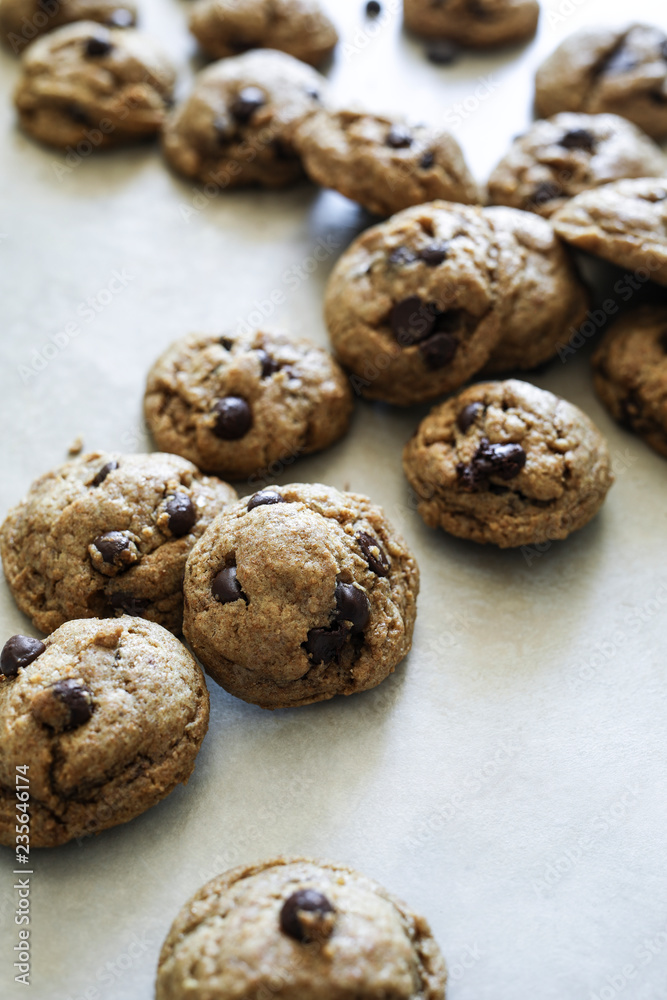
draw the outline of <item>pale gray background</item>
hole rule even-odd
[[[425,528],[411,509],[400,463],[401,448],[425,409],[399,412],[360,403],[351,435],[335,448],[287,470],[282,479],[318,480],[370,493],[404,531],[421,561],[422,591],[413,652],[393,677],[372,693],[298,710],[267,713],[236,700],[212,684],[212,723],[191,782],[138,820],[81,844],[36,854],[33,882],[33,982],[29,991],[12,985],[13,906],[11,857],[0,874],[0,993],[56,1000],[150,1000],[160,942],[179,907],[202,882],[230,865],[283,851],[320,855],[353,864],[377,878],[428,916],[451,966],[450,1000],[589,1000],[593,997],[656,1000],[667,997],[666,740],[665,622],[667,606],[665,461],[613,425],[591,391],[586,350],[565,366],[558,361],[534,380],[584,407],[610,438],[618,479],[602,515],[579,535],[533,558],[459,542]],[[140,412],[143,380],[151,361],[171,340],[191,330],[233,327],[276,289],[287,290],[286,302],[270,319],[325,343],[320,304],[333,256],[296,289],[285,289],[283,273],[308,257],[320,238],[332,232],[343,246],[365,220],[350,202],[305,185],[283,193],[227,193],[184,222],[195,189],[168,173],[153,147],[92,157],[63,176],[63,158],[17,133],[8,97],[17,77],[17,62],[2,52],[0,271],[3,286],[1,420],[5,438],[0,514],[17,501],[35,477],[65,459],[68,445],[81,432],[88,448],[148,448]],[[396,12],[378,25],[363,20],[363,0],[330,0],[343,37],[331,73],[338,96],[430,121],[461,119],[453,128],[481,180],[530,118],[533,69],[564,35],[584,24],[638,16],[667,26],[663,0],[553,0],[545,4],[539,38],[525,49],[468,59],[447,70],[428,64],[418,43],[402,35]],[[133,279],[70,344],[24,385],[19,370],[76,316],[81,303],[105,289],[114,271],[125,269]],[[142,20],[179,61],[185,87],[194,46],[185,32],[187,4],[171,0],[141,0]],[[30,628],[3,586],[0,595],[3,636]],[[469,101],[465,121],[455,107],[491,77],[492,95]]]

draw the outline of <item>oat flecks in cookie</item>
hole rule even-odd
[[[404,471],[417,497],[419,512],[429,527],[440,527],[451,534],[480,543],[492,543],[502,548],[536,544],[561,539],[588,523],[599,510],[613,481],[607,443],[590,419],[577,407],[546,391],[517,380],[476,384],[432,409],[404,450]]]
[[[392,1000],[444,1000],[447,974],[444,960],[426,920],[371,879],[343,865],[297,857],[280,857],[230,870],[204,885],[180,910],[162,947],[157,972],[156,1000],[174,1000],[182,996],[186,982],[190,1000],[201,1000],[214,994],[220,1000],[232,1000],[256,991],[268,991],[278,979],[285,994],[307,1000],[358,1000],[362,997],[391,996]]]
[[[665,306],[649,305],[630,311],[610,327],[592,359],[595,389],[604,404],[618,422],[638,435],[660,454],[667,457],[667,310]]]
[[[532,124],[526,133],[516,138],[508,151],[489,177],[488,190],[490,203],[510,206],[550,217],[570,199],[583,191],[625,178],[660,177],[667,171],[667,161],[659,146],[636,126],[615,114],[589,114],[565,112]]]
[[[455,138],[445,130],[418,125],[410,126],[386,117],[348,110],[329,112],[323,109],[306,118],[295,134],[295,142],[309,177],[324,187],[333,188],[376,214],[387,216],[410,206],[438,199],[469,204],[480,202],[479,189],[467,166],[461,149]]]
[[[22,128],[36,139],[59,148],[74,147],[85,138],[92,150],[119,145],[153,136],[161,130],[172,95],[176,75],[171,65],[151,39],[132,29],[107,28],[91,21],[83,21],[60,28],[36,40],[26,51],[21,62],[22,73],[14,97]]]
[[[319,485],[272,486],[229,507],[211,525],[189,558],[186,572],[184,633],[208,673],[232,694],[266,708],[297,706],[374,687],[389,675],[410,649],[419,583],[418,566],[402,538],[392,528],[381,509],[364,497]],[[277,494],[281,501],[267,498]]]
[[[620,267],[632,269],[642,275],[644,280],[648,279],[667,286],[667,179],[647,178],[620,181],[584,192],[565,204],[553,217],[553,225],[558,236],[575,247],[602,258]]]
[[[30,781],[30,847],[53,847],[128,821],[160,801],[179,783],[188,781],[208,725],[209,701],[203,673],[185,647],[160,625],[126,616],[118,619],[70,620],[41,643],[41,651],[13,675],[0,677],[0,740],[3,750],[0,762],[0,844],[15,844],[16,808],[14,782],[16,765],[28,765]]]
[[[182,625],[182,583],[187,555],[199,536],[224,505],[236,499],[235,490],[217,478],[203,476],[193,464],[173,454],[129,455],[91,452],[43,476],[33,484],[26,498],[10,512],[0,530],[0,547],[5,575],[16,602],[40,630],[49,633],[69,619],[127,614],[145,617],[179,633]]]
[[[214,191],[255,184],[272,188],[286,186],[303,177],[303,168],[293,144],[294,129],[304,116],[316,109],[325,98],[327,82],[317,71],[285,53],[268,50],[256,50],[234,57],[221,60],[199,73],[189,97],[173,111],[165,126],[163,144],[165,157],[175,171],[208,185]],[[253,92],[252,101],[247,100],[249,89]]]
[[[536,32],[540,9],[538,0],[448,0],[444,3],[427,0],[403,0],[404,20],[407,28],[424,37],[445,38],[464,46],[472,48],[489,48],[517,43],[531,38]]]
[[[587,27],[568,36],[554,52],[539,67],[536,78],[536,108],[539,115],[545,118],[562,111],[574,111],[590,113],[614,113],[632,121],[655,139],[667,136],[667,36],[663,30],[653,25],[633,24],[619,28],[603,26]]]
[[[319,65],[331,54],[338,40],[337,31],[318,0],[244,0],[243,4],[235,0],[198,0],[193,6],[190,17],[190,29],[205,52],[216,59],[234,56],[251,49],[269,49],[282,51],[304,62],[315,66]]]
[[[306,340],[275,330],[258,330],[253,332],[221,335],[193,334],[174,343],[155,363],[148,376],[144,407],[148,425],[159,448],[185,456],[202,469],[241,479],[261,472],[273,478],[282,463],[293,463],[297,457],[323,449],[341,437],[347,429],[352,411],[352,395],[344,373],[328,352]]]

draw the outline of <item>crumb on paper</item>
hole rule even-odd
[[[70,445],[68,449],[68,455],[73,457],[79,455],[83,449],[84,443],[82,435],[78,435],[73,441]]]

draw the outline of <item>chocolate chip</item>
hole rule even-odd
[[[237,571],[236,566],[231,566],[225,568],[218,573],[213,580],[211,587],[212,592],[215,600],[223,604],[235,602],[241,599],[246,600],[240,584],[237,578]]]
[[[452,42],[445,40],[434,40],[426,44],[425,53],[428,60],[437,65],[450,65],[457,61],[460,56],[461,52],[460,48]]]
[[[629,72],[637,68],[638,64],[636,57],[626,48],[623,40],[618,48],[616,48],[602,66],[602,72],[609,74],[621,74]]]
[[[93,715],[93,704],[92,693],[89,688],[73,678],[68,678],[59,681],[51,686],[51,690],[66,708],[69,716],[65,729],[75,729],[86,723]]]
[[[373,18],[378,16],[381,12],[381,4],[376,0],[369,0],[366,4],[365,12],[367,17]]]
[[[568,149],[576,149],[591,153],[595,151],[597,143],[595,136],[588,130],[584,128],[570,130],[565,133],[558,144]]]
[[[93,487],[98,487],[103,483],[109,474],[111,472],[118,468],[118,462],[112,460],[104,465],[98,472],[92,480],[90,485]]]
[[[43,642],[35,638],[19,634],[16,634],[6,641],[0,655],[0,671],[7,677],[16,677],[20,668],[26,667],[44,652],[46,648]]]
[[[280,364],[270,357],[267,352],[262,349],[258,349],[256,353],[258,354],[261,366],[261,377],[266,379],[280,370]]]
[[[553,182],[545,182],[539,183],[533,191],[532,200],[538,206],[553,200],[562,194],[562,190],[558,185]]]
[[[424,169],[428,169],[432,167],[435,161],[435,154],[431,151],[426,151],[422,156],[419,162],[420,168]]]
[[[390,568],[387,558],[383,550],[375,538],[367,533],[363,532],[357,535],[357,540],[367,561],[370,569],[378,576],[385,577],[389,574]]]
[[[365,592],[352,584],[344,583],[339,581],[336,585],[335,593],[336,607],[337,605],[336,617],[338,621],[346,621],[352,623],[352,632],[358,632],[363,630],[367,624],[370,616],[370,602]]]
[[[395,124],[390,129],[387,135],[385,142],[387,146],[397,149],[402,148],[406,148],[412,145],[413,139],[411,132],[407,127],[399,124]]]
[[[117,563],[119,555],[130,546],[130,541],[126,535],[118,531],[112,531],[96,537],[93,542],[94,547],[98,549],[105,563],[113,564]]]
[[[65,110],[71,120],[78,124],[89,126],[92,124],[91,120],[87,113],[78,105],[74,103],[71,103],[67,105]]]
[[[442,243],[434,243],[422,248],[419,252],[419,258],[429,266],[435,267],[442,263],[447,258],[448,252],[447,245]]]
[[[301,645],[310,657],[314,666],[323,663],[339,662],[341,652],[349,635],[349,629],[339,621],[329,628],[316,628],[309,630],[306,641]]]
[[[269,490],[264,490],[256,493],[247,501],[247,511],[250,511],[259,506],[266,505],[270,505],[285,502],[283,497],[275,491]]]
[[[236,120],[241,123],[247,123],[252,117],[255,112],[266,103],[266,98],[264,92],[258,88],[253,86],[249,86],[242,89],[238,94],[230,108],[231,113]]]
[[[316,88],[312,86],[306,86],[305,91],[306,95],[312,99],[319,102],[321,98],[320,92]]]
[[[411,344],[430,334],[435,324],[436,316],[434,310],[428,306],[417,296],[410,296],[393,305],[389,318],[389,323],[394,334],[398,341]]]
[[[315,889],[303,889],[295,892],[284,903],[280,912],[280,928],[283,933],[299,942],[307,941],[318,924],[323,924],[323,919],[328,916],[332,928],[331,915],[335,913],[334,907],[324,895]],[[305,915],[311,915],[310,919]]]
[[[412,263],[418,259],[416,254],[410,249],[404,246],[398,246],[392,250],[388,257],[388,262],[395,265],[406,265]]]
[[[125,8],[118,8],[112,12],[107,19],[107,24],[112,27],[123,28],[132,27],[135,23],[135,16],[131,11]]]
[[[245,436],[252,425],[252,414],[249,404],[242,397],[230,396],[217,402],[214,407],[215,421],[213,428],[213,433],[222,440],[237,440]]]
[[[461,433],[466,433],[476,420],[478,415],[483,408],[482,404],[478,402],[473,402],[464,407],[458,414],[456,422]]]
[[[514,443],[506,444],[490,444],[487,438],[483,438],[470,463],[466,464],[460,463],[457,467],[457,473],[463,489],[471,492],[489,488],[489,476],[495,476],[505,481],[509,481],[517,476],[526,464],[527,456],[522,446]]]
[[[459,340],[450,333],[442,332],[437,332],[419,344],[419,351],[425,365],[432,370],[437,370],[447,365],[453,358],[459,345]]]
[[[142,617],[150,604],[150,600],[139,598],[128,592],[118,591],[109,595],[109,604],[113,609],[122,611],[129,616],[134,617]]]
[[[231,351],[234,345],[233,339],[224,336],[220,336],[219,341],[220,345],[227,351]]]
[[[181,537],[187,535],[197,520],[197,513],[196,508],[189,496],[182,493],[176,493],[167,500],[166,508],[169,518],[169,528],[171,533],[177,537]]]
[[[107,55],[112,50],[113,45],[109,38],[99,35],[92,35],[86,40],[85,51],[85,56],[95,58]]]

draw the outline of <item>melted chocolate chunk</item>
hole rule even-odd
[[[67,711],[68,718],[65,724],[65,729],[75,729],[86,723],[92,717],[94,706],[91,689],[74,678],[68,678],[56,682],[51,688],[52,692],[63,704]]]
[[[275,491],[269,490],[264,490],[256,493],[247,501],[247,509],[248,512],[262,505],[271,505],[286,502],[282,496]]]
[[[16,634],[6,641],[0,655],[0,670],[5,677],[15,677],[20,669],[26,667],[41,655],[46,649],[45,644],[38,639],[20,634]]]
[[[118,462],[112,460],[104,465],[98,472],[93,479],[90,484],[92,487],[96,487],[100,486],[111,472],[118,468]]]
[[[377,575],[383,577],[388,576],[390,569],[389,562],[382,548],[374,537],[364,532],[357,535],[357,541],[362,551],[370,569]]]
[[[461,486],[466,491],[475,492],[489,489],[489,480],[492,476],[508,481],[516,477],[526,464],[526,454],[521,445],[513,443],[507,444],[490,444],[487,438],[483,438],[477,450],[469,464],[458,463],[457,472]]]
[[[361,632],[367,624],[370,616],[370,602],[365,592],[352,584],[340,582],[336,583],[335,596],[337,609],[336,614],[336,620],[350,622],[352,626],[352,632]]]
[[[313,665],[326,664],[333,662],[339,663],[341,653],[350,632],[348,628],[339,621],[330,627],[315,628],[308,631],[306,642],[302,643],[303,648],[309,656]]]
[[[247,601],[246,597],[237,578],[237,571],[236,566],[231,566],[223,569],[216,575],[212,582],[211,589],[215,600],[223,604],[232,603],[241,599]]]

